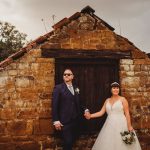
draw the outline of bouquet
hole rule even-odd
[[[122,132],[120,133],[123,141],[127,144],[132,144],[135,140],[135,133],[133,132],[127,131]]]

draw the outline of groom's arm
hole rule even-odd
[[[83,101],[80,101],[80,105],[81,111],[83,114],[87,112],[89,112],[89,110],[85,104],[84,105]]]
[[[62,125],[63,126],[59,120],[59,113],[58,115],[59,111],[58,113],[59,109],[60,97],[60,88],[58,84],[57,87],[56,85],[53,91],[52,102],[52,115],[53,123],[55,127],[56,130],[61,130]]]
[[[52,117],[54,124],[57,123],[59,123],[59,117],[58,113],[59,109],[58,111],[59,106],[58,108],[60,101],[60,88],[57,84],[54,88],[52,98]]]

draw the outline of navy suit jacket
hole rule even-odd
[[[81,115],[79,99],[79,93],[78,93],[75,91],[74,90],[75,95],[72,95],[72,94],[65,83],[63,83],[58,85],[57,85],[54,87],[52,99],[52,116],[53,122],[55,121],[59,121],[63,124],[66,124],[70,122],[72,118],[73,110],[74,110],[73,107],[73,102],[76,105],[77,113],[78,116]],[[78,88],[77,87],[73,85],[74,89]]]

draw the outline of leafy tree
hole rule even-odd
[[[0,61],[4,60],[6,58],[13,53],[17,51],[24,46],[27,42],[26,38],[27,36],[26,34],[22,33],[20,33],[17,29],[16,31],[16,27],[7,22],[1,22],[0,20]]]

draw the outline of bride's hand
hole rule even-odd
[[[90,112],[87,112],[84,114],[85,118],[89,120],[91,117],[91,116]]]
[[[134,131],[133,127],[131,126],[127,128],[129,129],[128,130],[132,132],[133,131]]]

